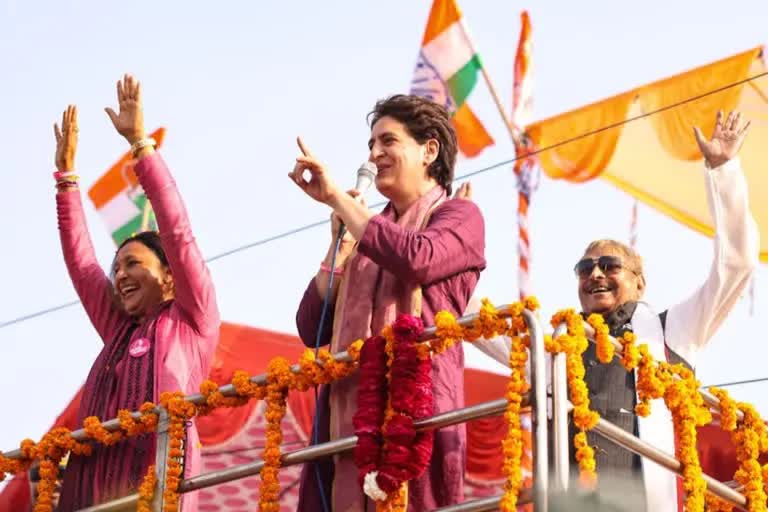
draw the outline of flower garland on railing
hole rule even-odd
[[[736,455],[739,466],[733,478],[743,487],[743,492],[747,500],[747,509],[751,512],[766,510],[766,501],[768,497],[765,489],[764,468],[760,466],[759,457],[761,452],[768,451],[768,434],[766,426],[753,406],[745,403],[738,403],[734,401],[726,390],[713,387],[708,390],[718,399],[720,407],[720,423],[723,430],[730,432],[732,441],[736,447]],[[737,411],[742,411],[744,420],[738,422]]]
[[[206,414],[219,407],[238,407],[253,398],[266,400],[267,438],[263,456],[265,463],[261,475],[260,511],[277,511],[279,492],[278,472],[281,462],[282,422],[287,394],[290,390],[304,390],[349,376],[360,361],[362,407],[356,415],[355,429],[359,436],[354,458],[361,470],[361,483],[384,492],[385,499],[378,510],[404,511],[407,503],[407,482],[426,468],[431,454],[431,434],[415,433],[412,421],[432,414],[430,354],[440,355],[458,342],[505,335],[512,339],[506,413],[509,429],[503,447],[504,454],[505,494],[500,505],[504,511],[514,510],[521,485],[522,433],[520,423],[521,399],[529,387],[524,375],[529,340],[522,308],[535,311],[539,304],[531,297],[524,302],[511,305],[506,319],[485,299],[472,326],[464,329],[452,314],[442,311],[435,316],[436,338],[421,345],[417,341],[424,327],[414,317],[402,317],[380,336],[353,342],[348,349],[350,361],[337,362],[327,350],[305,350],[298,363],[299,373],[292,373],[287,361],[280,358],[269,362],[267,384],[254,384],[247,372],[235,372],[231,381],[236,396],[225,397],[213,381],[204,381],[199,389],[206,403],[195,407],[179,393],[162,393],[160,403],[169,413],[169,457],[167,464],[163,511],[176,511],[179,503],[185,424],[193,416]],[[654,361],[646,344],[637,347],[635,335],[628,331],[618,341],[622,346],[621,363],[627,371],[637,370],[638,416],[648,416],[652,400],[663,398],[672,415],[686,495],[686,511],[700,512],[705,509],[731,512],[733,506],[707,492],[696,450],[696,428],[711,421],[711,416],[698,391],[699,384],[692,372],[682,366]],[[742,485],[749,511],[765,511],[768,488],[768,464],[761,467],[757,457],[768,450],[768,431],[752,405],[734,402],[725,391],[712,389],[721,407],[721,426],[731,433],[740,466],[734,478]],[[570,396],[574,407],[574,421],[579,430],[574,439],[582,480],[591,486],[596,484],[594,453],[584,433],[595,426],[599,416],[590,409],[582,356],[587,342],[581,317],[571,309],[553,315],[552,326],[566,322],[567,332],[556,339],[545,337],[546,351],[566,354]],[[56,428],[45,434],[38,444],[26,438],[20,445],[21,458],[11,460],[0,453],[0,482],[6,474],[27,471],[34,461],[39,461],[41,478],[35,512],[50,512],[60,460],[68,453],[85,456],[91,454],[91,443],[74,441],[68,428]],[[87,440],[107,445],[157,429],[156,404],[145,403],[137,421],[128,410],[118,411],[119,429],[109,433],[94,416],[85,419],[83,424]],[[604,320],[595,314],[587,319],[595,331],[598,359],[605,364],[616,356]],[[156,485],[155,467],[151,466],[139,487],[139,511],[150,511]],[[430,394],[414,392],[413,382],[428,389]],[[744,420],[737,421],[737,411],[743,412]]]
[[[558,311],[551,319],[551,325],[555,328],[564,322],[568,330],[554,339],[549,336],[545,337],[545,349],[550,353],[566,353],[566,367],[570,397],[573,405],[573,418],[574,424],[578,430],[574,437],[575,454],[580,470],[580,480],[585,487],[593,488],[597,481],[596,466],[594,450],[588,443],[586,432],[592,429],[596,424],[599,418],[598,414],[589,408],[590,404],[588,389],[584,380],[585,370],[582,355],[588,344],[581,316],[572,309]]]
[[[286,413],[286,401],[289,388],[294,379],[288,361],[280,356],[269,362],[267,370],[267,391],[265,416],[267,420],[265,438],[266,436],[265,448],[262,454],[264,464],[260,472],[262,482],[259,493],[259,512],[279,512],[279,497],[280,489],[278,473],[281,463],[282,456],[280,447],[283,439],[281,423]]]
[[[166,471],[165,490],[163,496],[163,512],[177,512],[180,500],[178,491],[183,475],[183,464],[184,452],[183,448],[186,422],[197,414],[195,405],[184,399],[184,395],[178,391],[173,393],[162,393],[160,399],[160,405],[168,411],[169,420],[168,431],[168,439],[169,447],[166,465]]]
[[[540,308],[536,297],[528,297],[524,301],[511,304],[506,312],[509,318],[500,317],[498,308],[484,298],[477,318],[469,328],[462,327],[454,316],[446,311],[438,312],[435,318],[436,337],[428,343],[434,355],[440,354],[457,343],[463,341],[473,342],[482,337],[489,339],[499,335],[505,335],[511,338],[510,363],[510,379],[506,396],[508,403],[505,415],[508,425],[508,431],[503,444],[503,471],[506,478],[505,491],[500,504],[502,511],[509,512],[515,510],[522,483],[522,473],[521,468],[523,451],[522,428],[520,417],[523,395],[529,390],[529,385],[525,378],[526,350],[529,345],[528,329],[523,313],[524,308],[534,313]]]
[[[150,465],[148,470],[139,487],[138,493],[139,497],[138,501],[137,512],[152,512],[151,508],[154,495],[154,490],[156,485],[157,479],[156,473],[154,465]]]
[[[522,426],[520,418],[523,396],[531,388],[525,377],[525,368],[528,357],[527,349],[530,345],[530,338],[527,334],[527,326],[523,320],[522,325],[515,319],[522,319],[523,304],[517,303],[509,307],[513,319],[507,334],[511,337],[511,343],[509,359],[510,375],[510,380],[507,386],[506,398],[508,403],[505,413],[505,418],[508,424],[507,434],[502,444],[504,459],[502,470],[506,478],[504,489],[504,494],[500,503],[500,509],[504,512],[511,512],[516,510],[518,497],[523,484],[523,480],[521,467],[523,454],[523,439]],[[530,310],[534,311],[539,307],[535,299],[531,297],[527,302]]]

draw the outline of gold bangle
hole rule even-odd
[[[149,137],[145,137],[135,142],[131,145],[131,153],[135,158],[139,152],[146,147],[150,146],[154,148],[157,144],[153,138]]]

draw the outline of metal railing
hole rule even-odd
[[[554,437],[553,451],[554,481],[553,489],[561,491],[568,489],[570,474],[570,466],[568,432],[568,416],[573,408],[568,399],[565,354],[556,354],[551,360],[552,389],[553,393],[552,418],[552,429]],[[600,418],[593,431],[623,448],[652,461],[674,473],[682,475],[682,464],[673,456],[661,450],[605,420]],[[726,483],[720,482],[705,473],[703,477],[709,491],[721,498],[737,506],[746,506],[746,497]],[[719,411],[719,401],[706,390],[698,390],[704,401],[711,409]],[[624,350],[620,342],[610,335],[609,338],[616,350],[615,357],[620,357]],[[595,342],[595,331],[588,323],[584,322],[585,331],[590,342]],[[554,331],[553,338],[567,331],[566,324],[561,324]],[[744,415],[739,411],[740,420]]]
[[[570,477],[569,443],[567,422],[572,406],[568,400],[565,355],[557,354],[550,358],[552,393],[552,480],[551,484],[548,452],[549,442],[547,415],[547,366],[543,332],[536,316],[528,310],[523,313],[531,336],[531,390],[524,398],[524,406],[531,406],[533,425],[533,487],[520,492],[519,504],[534,502],[538,510],[547,510],[548,491],[561,492],[568,490]],[[593,430],[598,434],[626,449],[652,461],[677,474],[682,474],[682,464],[674,457],[601,418]],[[503,414],[507,406],[506,399],[499,399],[443,413],[416,422],[417,431],[424,431],[473,420]],[[179,493],[186,493],[259,474],[263,466],[264,460],[254,460],[253,462],[195,476],[180,482]],[[356,437],[352,436],[284,453],[282,457],[282,466],[296,465],[354,449]],[[168,450],[168,413],[158,406],[158,444],[156,462],[158,481],[151,510],[161,512]],[[497,510],[502,496],[491,496],[441,508],[438,512],[473,512]],[[708,490],[735,505],[744,507],[747,499],[735,488],[704,475]],[[135,494],[84,509],[79,512],[116,512],[137,505],[139,495]],[[705,403],[713,409],[719,409],[719,401],[706,391],[701,391]],[[457,321],[464,326],[470,326],[478,317],[478,313],[462,317]],[[426,328],[419,341],[425,341],[435,337],[435,327]],[[102,424],[105,429],[112,431],[119,429],[119,420],[113,419]],[[234,388],[231,384],[218,388],[224,396],[235,396]],[[203,404],[205,400],[201,394],[195,394],[184,398],[195,404]],[[266,384],[266,373],[250,378],[253,384]],[[88,440],[83,429],[72,433],[72,437],[79,441]],[[350,357],[345,351],[333,355],[336,361],[349,361]],[[509,317],[507,305],[498,308],[500,317]],[[594,342],[594,330],[585,323],[588,338]],[[5,454],[11,458],[18,458],[22,455],[18,449]],[[558,326],[553,335],[557,336],[565,331],[565,325]],[[612,341],[621,355],[622,345],[611,336]],[[300,367],[294,364],[291,371],[298,372]],[[137,420],[141,415],[136,411],[133,415]]]

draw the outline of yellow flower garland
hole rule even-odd
[[[612,362],[615,352],[615,348],[610,339],[610,331],[602,316],[598,314],[591,314],[587,319],[588,324],[595,330],[595,339],[597,356],[599,361],[604,364],[608,364]]]
[[[152,502],[154,494],[154,490],[157,482],[155,466],[151,465],[148,470],[139,487],[139,497],[137,509],[138,512],[151,512]]]
[[[286,413],[286,401],[288,390],[293,380],[289,362],[283,358],[278,357],[270,361],[267,370],[266,426],[266,441],[262,457],[264,464],[260,472],[262,483],[259,490],[259,512],[279,512],[279,495],[280,489],[278,472],[281,465],[281,452],[280,447],[283,439],[281,423]]]
[[[733,478],[744,487],[744,494],[747,499],[747,509],[751,512],[766,510],[766,502],[768,498],[765,487],[766,483],[765,474],[766,467],[761,467],[759,460],[760,453],[768,450],[768,434],[766,426],[753,406],[748,404],[735,402],[725,390],[713,387],[709,391],[718,399],[721,413],[721,427],[731,433],[731,437],[736,449],[736,456],[740,465]],[[741,411],[744,415],[742,422],[738,422],[737,411]]]
[[[534,312],[540,308],[536,297],[528,297],[524,301],[511,304],[506,312],[510,318],[501,318],[499,311],[488,299],[483,299],[478,317],[469,328],[462,327],[451,313],[444,311],[438,312],[435,318],[435,338],[429,342],[432,353],[437,356],[460,341],[474,342],[481,337],[490,339],[498,335],[505,335],[511,338],[512,342],[509,359],[510,377],[506,395],[508,404],[505,414],[508,425],[508,431],[502,446],[504,455],[503,470],[506,477],[505,491],[500,504],[502,511],[508,512],[516,510],[517,499],[523,482],[521,468],[523,449],[523,438],[520,416],[523,394],[528,391],[529,385],[525,378],[525,367],[530,340],[527,335],[528,329],[523,314],[524,309]]]
[[[522,426],[520,417],[523,395],[528,392],[530,386],[525,377],[525,368],[528,356],[527,349],[530,344],[530,338],[517,332],[514,323],[509,332],[511,336],[511,348],[509,358],[510,376],[506,396],[508,404],[505,415],[508,425],[508,431],[502,445],[504,457],[503,466],[503,472],[506,477],[505,491],[500,504],[500,509],[504,512],[511,512],[516,510],[518,496],[523,484],[521,467],[523,452],[523,441]],[[516,317],[520,316],[522,312],[522,306],[512,314]]]
[[[253,385],[247,372],[235,372],[231,380],[237,396],[223,397],[214,381],[205,381],[199,388],[207,403],[197,407],[184,400],[180,393],[163,394],[160,401],[170,414],[170,447],[163,510],[172,511],[178,508],[178,486],[181,480],[182,443],[185,422],[197,414],[206,414],[217,407],[236,407],[254,398],[267,400],[267,432],[260,510],[277,511],[279,488],[277,473],[281,459],[280,446],[282,439],[280,421],[285,413],[286,392],[294,389],[303,390],[348,376],[355,368],[363,340],[356,340],[348,349],[351,362],[336,362],[327,350],[320,350],[316,362],[313,350],[304,351],[299,361],[300,372],[293,375],[285,359],[271,361],[267,385]],[[706,492],[696,449],[696,427],[711,421],[711,417],[698,392],[698,383],[691,372],[681,366],[655,362],[646,345],[635,346],[635,335],[627,332],[618,340],[622,345],[621,364],[629,371],[638,370],[637,390],[640,400],[635,411],[640,415],[649,415],[651,400],[662,398],[672,413],[679,458],[683,465],[683,483],[687,492],[686,509],[695,512],[706,510],[731,511],[733,506]],[[510,356],[511,375],[507,390],[508,407],[505,414],[510,428],[504,446],[505,495],[502,500],[502,510],[513,510],[521,484],[522,434],[519,415],[523,394],[529,389],[524,374],[529,341],[522,309],[536,310],[539,302],[529,297],[524,304],[517,303],[510,306],[511,319],[501,318],[491,303],[484,300],[477,318],[470,328],[462,328],[452,314],[440,311],[435,318],[436,338],[427,344],[420,355],[440,354],[461,340],[473,341],[481,337],[490,338],[500,334],[512,337]],[[733,436],[740,465],[735,477],[744,487],[750,510],[764,510],[768,488],[768,465],[759,466],[759,453],[768,451],[768,431],[752,405],[734,402],[723,390],[712,389],[720,401],[722,426]],[[583,380],[585,371],[581,357],[587,343],[581,318],[574,310],[564,310],[552,317],[553,326],[566,322],[569,331],[555,340],[545,337],[547,351],[566,353],[570,394],[574,407],[574,422],[580,430],[574,439],[582,479],[592,486],[595,482],[594,452],[588,444],[585,432],[593,427],[599,417],[589,409],[588,391]],[[36,444],[30,440],[21,441],[21,459],[13,460],[0,455],[0,480],[8,473],[24,472],[35,460],[40,461],[41,480],[38,486],[39,499],[35,511],[49,511],[60,459],[68,452],[89,456],[91,444],[74,442],[68,429],[58,428],[48,433]],[[114,432],[104,430],[94,416],[83,421],[86,434],[93,441],[108,445],[156,429],[155,404],[148,403],[141,406],[141,419],[135,421],[129,411],[119,411],[120,429]],[[611,361],[615,354],[603,318],[594,315],[587,319],[596,332],[598,358],[602,362]],[[156,485],[155,470],[150,467],[139,489],[139,510],[149,510]],[[386,510],[405,510],[408,490],[405,485],[388,503]],[[737,422],[736,410],[744,413],[744,420]]]
[[[586,487],[591,488],[596,485],[597,479],[594,451],[587,441],[586,432],[592,429],[599,419],[598,414],[588,408],[590,404],[588,390],[584,380],[585,372],[582,356],[588,344],[581,316],[572,309],[568,309],[557,312],[551,319],[551,324],[554,328],[565,322],[568,331],[554,339],[549,336],[545,338],[545,348],[551,353],[566,353],[566,367],[570,397],[573,405],[573,421],[579,431],[574,438],[574,446],[576,450],[576,457],[580,471],[580,481]]]

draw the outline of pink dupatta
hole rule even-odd
[[[406,313],[421,317],[422,287],[416,283],[404,281],[366,257],[355,251],[346,265],[345,274],[336,304],[331,351],[335,353],[344,350],[356,339],[366,339],[394,321],[398,313]],[[330,385],[330,441],[355,434],[352,419],[356,409],[358,376],[356,373]],[[352,453],[336,455],[332,496],[333,512],[361,512],[365,496],[357,483],[357,472]],[[425,228],[433,210],[446,199],[446,191],[438,185],[419,199],[398,219],[391,202],[381,214],[407,231],[419,231]]]

